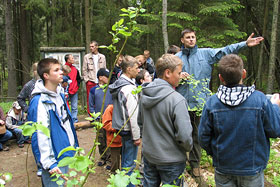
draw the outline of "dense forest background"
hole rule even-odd
[[[143,31],[130,37],[123,53],[135,56],[141,54],[147,48],[151,53],[151,57],[155,60],[165,52],[166,46],[174,44],[181,47],[180,34],[184,28],[191,28],[195,30],[197,35],[197,43],[199,47],[211,47],[215,48],[246,40],[253,31],[256,36],[262,36],[266,39],[261,45],[243,50],[240,54],[244,60],[247,73],[246,85],[256,84],[258,89],[267,93],[278,92],[280,85],[280,68],[278,56],[279,35],[278,28],[278,18],[279,0],[179,0],[143,0],[141,6],[147,10],[137,18],[138,27]],[[40,59],[39,47],[86,47],[87,52],[90,40],[95,40],[101,45],[110,45],[112,39],[109,33],[113,24],[120,19],[121,8],[140,5],[140,0],[1,0],[0,7],[0,90],[1,98],[12,98],[16,97],[23,85],[30,80],[30,73],[31,65]],[[104,49],[98,50],[106,56],[108,68],[112,68],[112,64],[116,55]],[[219,84],[216,67],[214,68],[211,85],[214,92]]]

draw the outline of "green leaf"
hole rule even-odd
[[[91,117],[86,117],[85,120],[92,121],[95,119]]]
[[[80,171],[86,168],[91,164],[93,164],[92,162],[88,157],[84,156],[78,156],[76,157],[77,159],[74,164],[75,165],[75,169],[78,171]]]
[[[50,130],[46,127],[41,124],[37,124],[39,123],[35,124],[36,128],[36,129],[42,131],[49,139],[50,137]]]
[[[127,37],[132,35],[131,32],[127,32],[123,30],[120,30],[119,33],[125,36],[127,36]]]
[[[123,18],[119,20],[118,23],[119,26],[123,24],[124,20]]]
[[[12,174],[10,173],[6,173],[4,174],[3,175],[3,176],[6,182],[7,181],[8,182],[12,180]]]
[[[73,146],[69,146],[60,151],[59,156],[58,154],[58,158],[63,154],[68,151],[76,151],[76,150]]]
[[[22,134],[25,136],[30,136],[28,137],[32,136],[32,135],[36,130],[35,126],[26,125],[23,127]]]
[[[140,180],[138,178],[137,180],[138,174],[133,172],[130,177],[130,180],[133,185],[137,185],[140,184]]]
[[[112,184],[112,186],[118,187],[122,187],[126,186],[130,183],[129,178],[129,176],[128,176],[123,173],[118,173],[120,174],[112,175],[111,174],[111,178],[107,180]]]
[[[80,176],[80,182],[84,181],[85,180],[85,176]]]
[[[62,167],[67,166],[71,164],[76,161],[76,158],[74,157],[67,157],[63,158],[60,162],[59,160],[58,167]]]
[[[98,48],[107,48],[107,46],[105,45],[102,45],[98,46]]]
[[[55,182],[60,186],[61,185],[63,185],[64,181],[65,180],[59,180]]]
[[[73,171],[72,171],[69,173],[71,178],[72,177],[73,177],[77,175],[77,172]]]
[[[147,10],[142,8],[141,8],[139,11],[142,13],[143,13]]]
[[[129,11],[127,9],[123,8],[122,7],[121,11],[124,12],[128,13]]]

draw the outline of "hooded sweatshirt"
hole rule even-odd
[[[137,123],[138,105],[138,95],[133,95],[132,92],[136,87],[135,80],[130,79],[126,75],[122,74],[120,78],[116,81],[113,84],[109,85],[110,92],[112,95],[113,101],[113,105],[114,107],[113,112],[112,127],[117,130],[120,130],[122,127],[126,122],[128,120],[127,124],[124,126],[123,131],[130,132],[133,140],[138,140],[140,137],[140,129]]]
[[[138,119],[138,123],[142,130],[143,152],[144,157],[150,162],[155,164],[162,165],[185,162],[186,160],[186,153],[192,149],[192,128],[187,108],[187,103],[184,97],[174,90],[168,82],[162,79],[156,79],[143,88],[140,98],[140,101]]]
[[[60,93],[63,93],[63,88],[59,85],[57,88],[56,92],[51,91],[45,88],[43,82],[40,78],[36,83],[32,95],[33,99],[31,101],[30,107],[28,113],[28,120],[31,121],[40,122],[46,127],[50,130],[51,137],[49,138],[43,133],[39,131],[33,134],[32,139],[32,148],[35,155],[42,165],[44,169],[51,169],[57,166],[58,161],[64,157],[73,155],[70,152],[65,154],[58,159],[57,157],[59,152],[64,148],[71,146],[78,147],[78,143],[75,130],[73,125],[73,121],[70,115],[70,112],[63,98],[65,97]]]

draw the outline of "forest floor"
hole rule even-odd
[[[7,183],[6,187],[15,187],[28,186],[28,181],[26,169],[26,158],[27,158],[27,164],[28,172],[30,180],[30,187],[37,187],[41,186],[41,179],[36,174],[37,170],[33,155],[31,149],[31,145],[28,150],[28,144],[25,144],[25,148],[18,148],[15,139],[8,142],[10,149],[8,152],[2,151],[0,153],[0,173],[4,173],[8,172],[12,173],[13,177],[11,181]],[[104,167],[96,167],[96,173],[90,175],[88,181],[85,186],[90,187],[105,187],[109,184],[107,180],[110,176],[110,171],[106,170],[104,165]],[[85,149],[86,154],[89,151],[93,144],[93,139],[95,138],[95,134],[91,127],[86,129],[78,129],[77,132],[78,137],[80,146]],[[202,168],[201,172],[204,179],[207,183],[212,184],[214,183],[213,178],[214,174],[206,169],[208,168]],[[198,185],[192,177],[186,172],[186,182],[189,187],[197,187]],[[266,181],[265,187],[275,187]],[[100,155],[96,152],[96,158]],[[140,153],[138,159],[140,161]],[[28,152],[28,158],[26,156]],[[211,184],[206,186],[212,186]]]

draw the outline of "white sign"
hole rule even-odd
[[[63,65],[65,64],[65,60],[64,58],[66,54],[70,54],[73,55],[75,61],[73,65],[77,68],[80,73],[81,71],[80,72],[81,68],[81,59],[80,52],[46,52],[45,54],[45,58],[52,58],[56,59]]]

